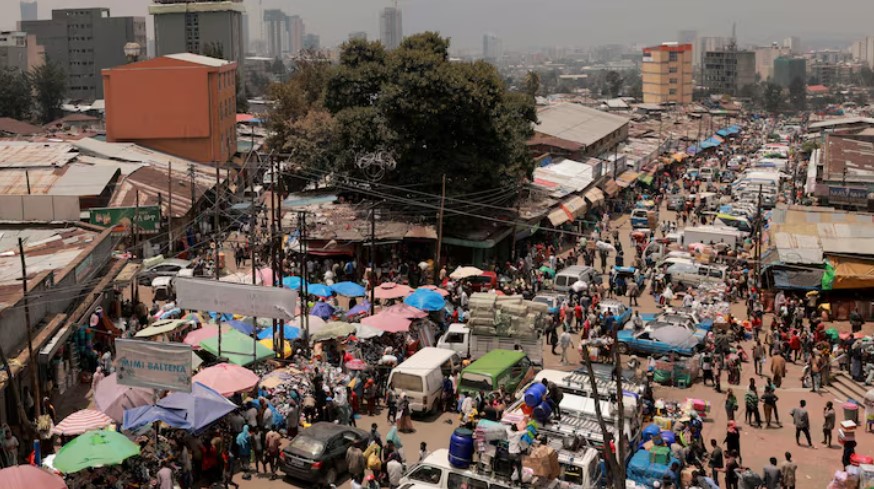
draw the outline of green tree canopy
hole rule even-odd
[[[66,92],[66,73],[60,65],[48,59],[45,64],[35,68],[29,73],[28,77],[35,96],[35,105],[38,111],[40,120],[44,123],[50,122],[62,116],[61,106]]]
[[[801,77],[795,77],[790,83],[788,88],[789,96],[789,101],[793,109],[798,111],[802,111],[806,110],[807,94],[806,85]]]
[[[29,118],[31,112],[32,100],[30,81],[26,73],[20,70],[8,69],[0,69],[0,101],[0,117],[8,117],[19,120],[25,120]]]
[[[770,82],[766,82],[764,85],[763,94],[763,99],[764,109],[771,114],[776,114],[783,110],[785,103],[783,88],[780,86]]]

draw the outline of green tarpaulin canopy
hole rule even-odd
[[[273,357],[275,353],[252,338],[245,335],[236,330],[230,330],[221,334],[221,354],[219,354],[219,336],[215,336],[204,340],[200,343],[201,348],[216,356],[226,357],[229,362],[237,365],[244,366]]]

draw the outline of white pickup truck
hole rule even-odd
[[[476,334],[464,324],[457,323],[449,326],[446,333],[439,338],[436,347],[457,351],[462,356],[475,360],[492,350],[499,349],[511,350],[520,349],[524,351],[532,362],[543,365],[542,346],[539,338],[532,337],[505,336]]]

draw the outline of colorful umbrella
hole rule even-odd
[[[239,392],[244,392],[250,390],[257,385],[260,379],[258,375],[246,368],[235,365],[225,363],[221,363],[204,369],[200,372],[192,377],[192,381],[201,383],[227,397]]]
[[[221,338],[222,346],[220,354],[218,346],[219,340],[219,336],[217,335],[202,341],[200,345],[203,349],[218,357],[223,357],[227,358],[229,362],[238,365],[243,366],[273,357],[275,352],[256,342],[251,338],[235,330],[231,330],[226,332],[221,333]]]
[[[227,322],[227,324],[236,330],[248,336],[252,334],[255,329],[253,325],[244,321],[238,320],[232,320]]]
[[[389,282],[378,285],[374,292],[374,296],[376,299],[385,300],[405,297],[413,292],[413,289],[409,286],[392,282]]]
[[[315,304],[310,311],[310,315],[319,317],[326,321],[331,318],[335,310],[333,306],[329,303],[320,301]]]
[[[354,359],[345,363],[346,369],[353,371],[359,371],[367,369],[367,363],[360,359]]]
[[[30,465],[17,465],[0,470],[0,488],[7,489],[67,489],[67,486],[62,478],[43,469]]]
[[[61,448],[53,462],[54,467],[62,473],[69,474],[88,468],[93,468],[121,464],[125,459],[140,454],[140,447],[121,433],[105,430],[98,430],[85,433],[79,436]]]
[[[412,294],[404,299],[404,303],[408,305],[424,311],[438,311],[444,308],[445,304],[445,300],[439,293],[424,289],[418,289]]]
[[[175,392],[158,401],[157,405],[164,408],[182,410],[186,413],[185,418],[190,424],[190,430],[196,434],[208,427],[221,418],[237,408],[235,404],[214,390],[197,382],[193,382],[191,393]]]
[[[317,316],[309,315],[308,318],[309,331],[311,334],[325,327],[326,321],[321,318]],[[302,331],[304,328],[304,321],[301,316],[297,316],[293,319],[292,323],[298,326]]]
[[[330,287],[332,291],[338,295],[349,297],[363,297],[366,295],[366,291],[364,287],[356,283],[348,281],[344,281],[335,284]]]
[[[346,318],[353,317],[359,315],[365,315],[369,314],[370,308],[370,303],[367,301],[363,301],[362,303],[358,304],[350,309],[346,314]]]
[[[466,278],[468,277],[482,275],[483,271],[475,267],[469,266],[463,266],[459,267],[450,274],[450,278],[457,280]]]
[[[219,329],[217,325],[205,324],[200,328],[192,331],[187,334],[183,340],[183,343],[191,345],[195,349],[200,349],[200,342],[206,339],[217,336]],[[223,329],[227,330],[229,328],[225,325]]]
[[[154,405],[149,405],[126,410],[124,414],[124,418],[122,426],[123,430],[135,430],[143,426],[159,421],[175,428],[187,430],[191,428],[191,424],[186,418],[187,414],[186,411],[178,409],[170,409]]]
[[[403,316],[390,313],[390,312],[383,311],[375,315],[361,319],[361,324],[377,328],[382,331],[391,333],[408,331],[412,320]]]
[[[286,324],[282,326],[283,335],[286,340],[293,340],[298,338],[301,336],[301,332],[300,328]],[[270,339],[274,338],[274,328],[271,326],[260,331],[257,336],[259,340]]]
[[[291,341],[286,341],[283,345],[282,358],[288,358],[293,353]],[[265,339],[259,340],[260,344],[274,351],[276,351],[274,347],[272,338]]]
[[[439,293],[441,296],[446,297],[450,294],[447,290],[437,287],[433,285],[423,285],[425,286],[420,286],[419,289],[424,289],[433,291]]]
[[[101,380],[97,385],[93,396],[97,409],[117,422],[122,422],[125,409],[128,409],[145,405],[152,403],[154,395],[151,389],[147,389],[130,387],[117,384],[117,374],[113,373]]]
[[[329,323],[328,323],[317,331],[311,333],[310,340],[314,342],[335,338],[343,338],[355,332],[356,326],[351,323],[334,321]]]
[[[555,271],[555,270],[549,267],[544,265],[545,266],[541,266],[538,270],[550,276],[550,277],[554,277],[556,272]]]
[[[410,319],[418,319],[427,317],[428,313],[403,303],[398,303],[382,310],[382,312],[386,312]]]
[[[300,289],[304,282],[301,277],[295,276],[291,276],[287,277],[284,277],[282,281],[283,287],[288,288],[294,290]]]
[[[171,332],[189,323],[189,320],[183,320],[169,319],[167,320],[160,320],[139,331],[135,335],[136,338],[146,338],[162,334]]]
[[[321,297],[329,297],[333,295],[333,291],[327,285],[321,284],[308,284],[306,290],[306,294]]]
[[[376,327],[364,324],[358,323],[356,326],[355,336],[361,340],[365,340],[381,336],[384,334],[384,331]]]
[[[114,422],[112,418],[99,411],[89,409],[85,409],[76,412],[68,416],[52,429],[52,433],[57,435],[68,436],[79,435],[89,431],[96,430],[107,427]]]

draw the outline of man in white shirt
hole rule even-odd
[[[513,472],[517,472],[518,481],[522,481],[522,437],[525,433],[518,431],[517,425],[512,425],[507,429],[508,441],[508,451],[510,459],[513,465],[513,470],[509,479],[513,480]]]
[[[399,487],[401,479],[403,476],[403,466],[394,456],[386,465],[386,471],[388,476],[389,486],[391,489],[395,489]]]

